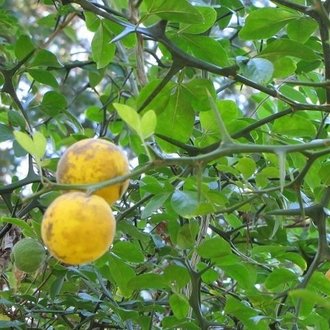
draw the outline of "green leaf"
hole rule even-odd
[[[2,142],[13,139],[13,134],[11,129],[6,125],[0,123],[0,142]]]
[[[99,18],[96,14],[93,13],[88,11],[84,11],[84,14],[86,26],[90,32],[96,32],[100,25],[101,20]]]
[[[254,288],[255,282],[256,284],[257,274],[253,267],[251,266],[245,265],[241,262],[236,262],[235,264],[227,265],[222,265],[221,267],[226,274],[226,275],[235,280],[236,280],[241,287],[247,290]]]
[[[283,78],[288,76],[292,74],[296,71],[297,67],[295,61],[291,58],[287,56],[283,56],[285,57],[280,57],[276,59],[273,61],[274,71],[273,76],[276,78]]]
[[[228,124],[233,122],[237,122],[238,112],[239,111],[237,105],[234,101],[230,100],[217,100],[216,104],[223,120],[225,124],[229,130],[229,133],[234,133],[229,129]],[[200,119],[203,130],[208,134],[214,136],[217,140],[221,138],[221,134],[216,118],[214,111],[210,110],[211,111],[204,111],[199,114]]]
[[[328,277],[324,274],[318,271],[315,271],[312,276],[308,284],[308,288],[313,289],[315,289],[315,291],[322,292],[322,293],[327,295],[328,297],[330,294],[330,281]]]
[[[124,261],[113,255],[110,255],[109,260],[109,272],[111,276],[120,289],[122,294],[126,297],[128,297],[132,294],[132,290],[128,285],[128,284],[130,280],[135,281],[136,279],[136,275],[134,270],[127,264]]]
[[[190,222],[181,226],[177,233],[176,242],[179,247],[183,249],[189,249],[193,248],[194,244],[195,244],[197,235],[199,230],[199,226],[197,222],[190,220]]]
[[[123,27],[109,20],[104,20],[103,22],[105,27],[109,32],[113,38],[111,40],[112,43],[116,43],[115,42],[120,40],[123,46],[128,49],[132,48],[136,45],[136,41],[135,28],[131,26]]]
[[[44,156],[46,149],[47,141],[43,135],[43,134],[39,132],[35,132],[32,138],[26,133],[18,131],[14,131],[14,135],[17,142],[18,142],[21,147],[33,156],[38,160],[39,160]]]
[[[265,59],[259,58],[254,58],[247,61],[243,61],[239,63],[240,68],[243,75],[253,81],[254,81],[259,84],[265,84],[269,82],[271,80],[274,70],[273,64],[269,61]]]
[[[263,187],[267,185],[268,181],[268,179],[277,178],[279,178],[279,170],[277,167],[271,166],[270,166],[263,168],[256,176],[256,182],[258,186]]]
[[[289,291],[289,296],[293,298],[296,298],[301,299],[308,302],[311,301],[323,307],[328,310],[330,310],[330,302],[328,298],[327,297],[323,297],[316,292],[308,289],[297,289]]]
[[[145,219],[149,217],[156,211],[163,206],[165,202],[169,197],[171,193],[167,192],[163,194],[158,194],[152,197],[149,202],[145,205],[143,210],[141,214],[141,219]]]
[[[279,8],[260,8],[250,13],[247,18],[243,27],[239,33],[239,37],[244,40],[256,40],[268,38],[273,36],[279,31],[287,24],[291,21],[299,17],[297,13],[289,11]]]
[[[130,262],[136,263],[140,263],[144,261],[144,254],[143,254],[138,246],[130,242],[126,241],[120,241],[115,244],[114,245],[111,251],[122,259],[127,261]]]
[[[88,107],[85,112],[86,118],[87,118],[92,121],[100,123],[104,121],[104,109],[103,111],[100,107],[93,105],[89,107]]]
[[[174,287],[178,289],[183,288],[190,280],[190,276],[188,271],[186,267],[181,266],[174,264],[170,265],[164,269],[164,278],[168,284],[169,286]]]
[[[186,318],[190,307],[189,303],[187,299],[184,295],[175,293],[176,294],[172,294],[169,299],[169,303],[172,311],[175,317],[180,320]]]
[[[306,118],[299,114],[295,114],[290,117],[286,116],[276,120],[272,128],[272,132],[275,133],[291,137],[305,137],[310,138],[316,136],[316,128],[310,120]]]
[[[132,279],[127,283],[127,287],[132,290],[134,290],[139,289],[137,290],[146,289],[160,289],[167,288],[168,286],[163,276],[158,274],[149,273],[145,273],[145,274],[138,275],[138,276]]]
[[[175,93],[172,93],[169,98],[169,102],[166,107],[157,117],[157,122],[156,133],[162,134],[183,142],[186,142],[190,137],[193,130],[193,126],[195,117],[194,111],[191,105],[190,100],[187,96],[183,91],[184,87],[178,86],[176,89]]]
[[[180,28],[179,31],[180,33],[185,32],[183,33],[199,34],[203,33],[210,29],[214,24],[217,18],[217,13],[215,9],[211,7],[203,6],[195,6],[195,7],[199,12],[203,18],[203,21],[198,23],[194,22],[191,24],[184,23],[180,24]]]
[[[67,108],[67,101],[65,96],[64,95],[54,91],[49,91],[44,94],[40,107],[45,113],[53,117],[63,111]]]
[[[56,56],[51,52],[47,50],[41,49],[41,50],[37,52],[35,57],[29,67],[38,67],[42,66],[59,68],[63,66],[58,62],[58,61]]]
[[[290,39],[303,43],[305,43],[315,31],[316,30],[318,26],[317,22],[313,19],[306,17],[302,17],[298,19],[290,22],[287,27],[287,33]]]
[[[171,204],[176,213],[183,217],[191,217],[195,212],[199,204],[197,192],[193,191],[188,191],[176,190],[173,194],[171,198]]]
[[[173,88],[174,83],[170,81],[167,84],[153,99],[144,109],[144,111],[151,109],[154,110],[157,115],[161,113],[167,106],[170,99],[171,92]],[[152,80],[142,88],[138,96],[137,97],[137,108],[140,108],[145,100],[149,97],[154,90],[161,81],[161,80],[157,79],[153,79],[155,80]]]
[[[228,199],[224,193],[207,189],[208,190],[204,189],[201,193],[201,199],[197,208],[195,212],[194,211],[194,215],[205,215],[213,213],[218,211],[225,207],[225,206],[228,201]]]
[[[46,70],[38,69],[29,69],[27,72],[37,81],[43,84],[56,88],[58,87],[58,83],[52,73]]]
[[[278,57],[286,56],[290,56],[299,58],[307,61],[311,61],[316,60],[319,58],[316,54],[311,48],[300,43],[296,41],[287,39],[278,39],[267,44],[267,46],[259,55],[270,60],[277,60]]]
[[[202,111],[206,111],[210,109],[209,95],[215,99],[216,98],[216,94],[213,83],[208,79],[203,79],[195,77],[195,78],[188,82],[189,83],[182,84],[182,91],[185,95],[185,97],[189,98],[192,107],[196,112]]]
[[[303,271],[307,269],[307,263],[306,261],[300,254],[292,252],[287,252],[282,255],[277,256],[277,259],[281,260],[290,261],[301,268]],[[329,283],[330,285],[330,282]]]
[[[230,295],[228,295],[224,311],[229,314],[237,317],[238,319],[243,320],[247,320],[251,318],[256,315],[257,315],[257,312],[242,301],[239,300]]]
[[[288,84],[289,85],[285,84],[279,88],[279,91],[285,96],[292,99],[297,102],[306,103],[306,94],[304,94],[301,90],[297,90],[295,87]],[[306,116],[307,112],[301,112],[300,115],[305,116]]]
[[[139,186],[141,195],[143,196],[147,193],[156,194],[156,195],[160,193],[164,188],[165,186],[163,182],[161,182],[158,180],[153,176],[149,175],[145,175],[140,182],[140,184]],[[171,187],[170,192],[172,189]]]
[[[22,148],[32,155],[35,155],[36,151],[36,148],[32,138],[26,133],[18,131],[14,131],[14,135],[16,140]]]
[[[153,110],[149,110],[142,116],[141,121],[141,131],[143,139],[147,139],[149,137],[154,134],[156,128],[157,122],[157,118],[155,113]]]
[[[83,301],[87,302],[98,303],[102,301],[102,300],[99,299],[89,294],[84,292],[81,292],[77,294],[79,298]]]
[[[117,231],[120,232],[125,233],[125,235],[129,235],[131,237],[144,243],[148,243],[150,240],[150,234],[148,234],[138,229],[137,227],[127,220],[127,222],[124,218],[124,220],[120,221],[117,226]]]
[[[47,140],[42,133],[41,133],[37,131],[33,134],[33,141],[35,148],[35,152],[34,156],[38,159],[41,159],[44,155],[46,151],[47,144]]]
[[[95,61],[98,69],[106,67],[112,60],[115,54],[116,47],[114,43],[110,43],[111,37],[108,31],[103,24],[100,24],[92,40],[91,47],[93,60]]]
[[[325,185],[329,186],[330,184],[330,174],[329,176],[330,170],[330,161],[327,161],[321,165],[321,167],[318,172],[319,175],[321,180]]]
[[[25,237],[35,237],[35,234],[33,230],[27,223],[27,222],[21,219],[9,217],[7,217],[4,216],[0,218],[0,223],[9,223],[14,225],[21,229]]]
[[[268,275],[268,276],[265,281],[265,287],[270,290],[276,289],[279,286],[285,285],[289,285],[298,280],[297,275],[288,269],[282,268],[278,268],[274,270]]]
[[[201,243],[197,249],[198,254],[202,257],[211,259],[212,258],[217,258],[228,255],[232,253],[231,250],[230,244],[224,239],[220,237],[213,237],[215,238],[206,239]]]
[[[198,266],[198,271],[202,271],[202,273],[201,277],[203,282],[209,284],[210,284],[219,279],[219,272],[216,270],[212,268],[209,268],[208,265],[203,263],[199,263]],[[208,268],[207,270],[204,269]]]
[[[49,292],[50,298],[54,300],[58,296],[61,291],[65,280],[65,275],[63,274],[59,274],[51,284],[50,289],[49,287]]]
[[[185,34],[181,33],[171,37],[171,41],[172,41],[180,48],[185,52],[190,55],[221,67],[230,65],[226,51],[220,43],[214,39],[210,37],[190,34]]]
[[[92,69],[88,71],[88,74],[89,82],[92,87],[96,87],[102,80],[104,78],[105,70],[106,69],[94,70]]]
[[[141,139],[143,139],[142,127],[140,115],[138,114],[136,110],[129,106],[123,104],[115,103],[113,105],[121,119],[134,131],[136,132]]]
[[[177,22],[188,23],[203,23],[203,17],[198,10],[187,1],[183,0],[178,1],[176,0],[143,0],[146,6],[148,11],[148,15],[156,15],[161,18],[165,20]]]
[[[250,158],[244,157],[245,158],[240,158],[238,162],[235,166],[236,169],[242,174],[245,179],[247,179],[253,175],[255,173],[256,169],[256,164],[254,160]]]
[[[26,35],[21,35],[16,42],[15,47],[15,54],[18,60],[22,60],[24,58],[29,54],[35,49],[35,47],[30,37]]]

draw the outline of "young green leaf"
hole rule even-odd
[[[141,121],[140,115],[136,112],[136,110],[129,106],[123,104],[115,103],[113,105],[117,111],[117,112],[120,117],[131,129],[137,133],[139,137],[143,140],[143,135]]]
[[[18,142],[20,146],[30,154],[38,161],[44,156],[46,149],[47,141],[43,134],[39,132],[35,132],[33,136],[34,137],[31,137],[26,133],[18,131],[14,131],[14,135],[17,142]]]
[[[33,156],[35,156],[37,152],[36,149],[35,145],[32,138],[26,133],[18,131],[14,131],[14,135],[16,140],[21,147],[26,151]]]
[[[34,155],[37,159],[41,159],[44,155],[46,151],[47,141],[43,134],[37,131],[33,134],[33,141],[35,148],[35,155]]]
[[[156,128],[157,122],[157,118],[155,113],[153,110],[149,110],[142,116],[141,121],[141,128],[143,139],[147,139],[149,137],[154,134]]]

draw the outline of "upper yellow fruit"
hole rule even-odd
[[[101,139],[85,139],[75,143],[68,148],[59,161],[56,174],[57,182],[67,184],[89,184],[96,183],[127,174],[129,171],[128,159],[121,149],[111,142]],[[97,191],[94,193],[104,198],[107,202],[111,204],[120,198],[126,190],[128,186],[128,180],[122,183],[108,186]]]
[[[116,222],[109,204],[101,197],[94,195],[88,195],[82,192],[69,192],[57,198],[50,204],[45,213],[42,221],[41,230],[42,239],[50,252],[55,258],[67,264],[76,265],[90,262],[95,260],[102,256],[109,248],[113,241],[116,227]]]

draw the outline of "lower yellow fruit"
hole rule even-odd
[[[109,248],[113,241],[116,227],[116,222],[109,204],[101,197],[94,195],[88,195],[82,192],[69,192],[57,198],[50,204],[45,213],[42,221],[41,230],[41,235],[45,245],[53,256],[60,261],[67,264],[76,265],[92,262],[102,256]]]
[[[69,184],[88,184],[97,183],[120,176],[127,174],[129,171],[129,167],[127,158],[123,151],[114,144],[106,140],[100,139],[93,139],[89,138],[76,142],[68,148],[60,159],[57,167],[56,178],[58,183]],[[122,183],[111,185],[96,191],[95,194],[101,196],[110,204],[118,200],[128,187],[128,180]]]

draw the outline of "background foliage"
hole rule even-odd
[[[282,0],[272,1],[208,0],[191,1],[185,0],[113,0],[90,2],[86,0],[42,1],[1,1],[0,13],[0,143],[1,288],[0,311],[2,329],[209,329],[329,329],[330,283],[325,274],[330,265],[327,222],[330,196],[328,119],[330,99],[329,1]],[[40,238],[40,224],[44,210],[55,197],[63,193],[53,180],[57,161],[67,146],[85,137],[102,137],[115,142],[128,152],[132,170],[129,190],[114,207],[118,228],[113,248],[95,263],[77,267],[62,265],[50,257],[36,274],[26,274],[16,271],[9,258],[12,245],[22,237]]]

